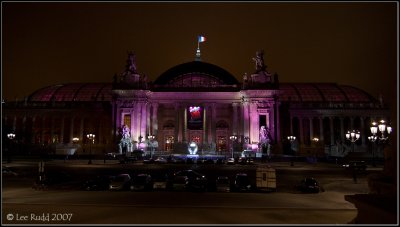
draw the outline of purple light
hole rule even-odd
[[[194,107],[190,106],[192,107],[189,107],[189,111],[191,112],[200,111],[200,107],[196,106]]]

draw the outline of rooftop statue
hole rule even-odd
[[[255,61],[256,65],[256,72],[264,71],[266,68],[265,64],[264,63],[264,59],[263,54],[264,56],[264,51],[262,50],[256,52],[256,57],[252,59]]]
[[[136,55],[132,52],[130,51],[128,54],[128,58],[126,67],[126,71],[129,72],[136,74],[137,73],[136,60]]]

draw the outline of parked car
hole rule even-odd
[[[163,157],[158,157],[153,161],[156,163],[163,164],[167,163],[167,159],[166,159]]]
[[[151,164],[155,162],[155,159],[151,158],[146,158],[148,159],[144,159],[143,162],[145,164]]]
[[[186,176],[174,176],[172,180],[170,182],[168,188],[171,190],[175,190],[173,191],[179,190],[177,191],[185,190],[189,190],[189,178]]]
[[[129,189],[131,178],[129,174],[119,174],[119,175],[111,177],[110,180],[109,189],[112,190],[125,190]]]
[[[138,174],[131,180],[130,189],[132,191],[149,191],[153,189],[153,180],[150,174]]]
[[[90,191],[93,190],[107,190],[109,189],[110,181],[110,176],[104,175],[102,176],[96,176],[95,178],[91,179],[85,181],[83,185],[83,189],[86,190]]]
[[[354,170],[362,172],[366,171],[367,167],[367,163],[366,165],[365,161],[351,161],[347,163],[342,165],[345,169]]]
[[[255,161],[251,158],[245,157],[240,157],[238,161],[238,163],[243,164],[241,165],[249,164],[253,164],[254,162]]]
[[[297,187],[298,189],[299,190],[304,193],[318,193],[321,191],[323,191],[322,187],[321,187],[316,179],[311,177],[307,177],[303,179]]]
[[[239,173],[235,175],[234,188],[235,191],[243,192],[247,191],[251,191],[252,187],[251,186],[250,180],[247,174],[245,173]]]
[[[170,188],[174,189],[176,184],[179,184],[184,186],[186,190],[198,190],[203,191],[207,190],[208,181],[205,175],[199,173],[193,170],[188,169],[190,170],[184,170],[173,173],[169,179],[169,188]]]
[[[236,164],[235,163],[235,159],[233,158],[228,158],[227,163],[227,164],[232,165]]]
[[[9,168],[10,167],[2,166],[2,176],[18,176],[18,173],[17,173]]]
[[[218,176],[216,180],[216,191],[219,192],[230,192],[231,183],[230,182],[229,178],[226,176]]]

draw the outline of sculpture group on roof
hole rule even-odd
[[[259,71],[264,71],[266,69],[266,65],[264,63],[264,51],[262,50],[256,52],[256,57],[252,59],[255,61],[256,65],[256,73],[261,72]]]
[[[132,74],[137,74],[136,59],[136,55],[131,51],[129,51],[128,54],[128,58],[126,67],[126,71],[129,72],[134,73]]]

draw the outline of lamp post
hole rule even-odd
[[[376,143],[381,144],[379,143],[384,144],[387,140],[392,131],[392,127],[386,124],[387,123],[383,120],[379,120],[379,125],[376,121],[372,122],[372,127],[371,125],[370,130],[372,135],[368,137],[369,141],[375,146]],[[372,148],[373,161],[373,165],[375,168],[375,147]]]
[[[317,159],[318,146],[319,138],[315,137],[314,137],[312,140],[315,146],[314,150],[315,162]]]
[[[352,132],[348,131],[345,135],[347,140],[349,140],[352,144],[352,151],[354,154],[354,144],[360,137],[360,132],[355,130],[350,131]]]
[[[292,149],[293,142],[296,140],[296,137],[291,135],[292,136],[288,136],[287,138],[290,142],[291,146],[291,151]],[[293,157],[291,159],[291,166],[294,166]]]
[[[7,162],[10,163],[11,161],[11,155],[12,151],[11,153],[10,149],[13,143],[13,139],[14,140],[16,135],[13,133],[8,133],[7,136],[10,141],[10,145],[11,144],[9,148],[8,153]]]
[[[79,142],[79,138],[75,137],[72,139],[73,143],[74,144],[75,144]]]
[[[91,134],[87,134],[87,138],[90,140],[89,147],[89,159],[88,164],[92,164],[92,160],[91,149],[92,143],[94,143],[95,134],[89,133]]]
[[[154,146],[153,145],[153,141],[155,137],[154,135],[150,135],[148,136],[150,148],[150,158],[154,157],[153,156],[153,150]]]
[[[233,159],[234,157],[234,142],[237,138],[237,136],[233,135],[232,135],[229,137],[232,142],[231,147],[232,145],[231,149],[231,153]]]

